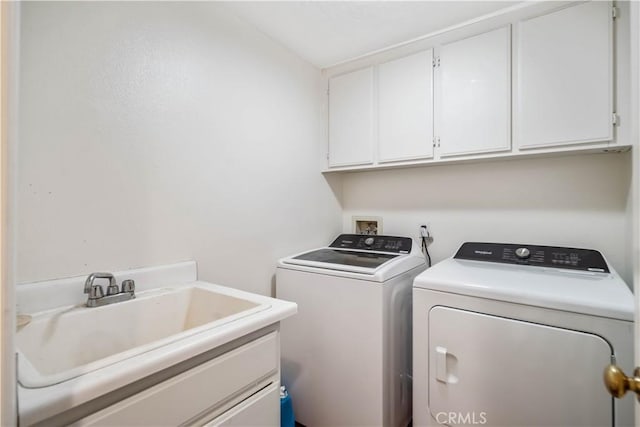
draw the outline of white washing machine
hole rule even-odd
[[[410,238],[386,236],[369,236],[342,234],[329,246],[279,260],[276,276],[276,297],[298,303],[298,314],[281,323],[282,382],[290,389],[296,421],[307,426],[407,426],[411,417],[411,297],[413,278],[425,268],[425,262],[418,248]]]
[[[512,244],[464,243],[454,257],[439,263],[415,278],[413,294],[413,407],[414,425],[565,426],[606,426],[633,425],[633,396],[614,400],[603,386],[603,369],[613,360],[627,372],[633,372],[633,297],[628,287],[596,250]]]

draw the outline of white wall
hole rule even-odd
[[[0,138],[1,143],[0,156],[0,167],[1,171],[0,186],[1,199],[0,204],[0,313],[0,426],[16,426],[17,414],[15,342],[16,318],[16,307],[14,283],[14,252],[7,249],[12,247],[15,232],[11,226],[14,215],[14,206],[9,202],[15,191],[15,186],[7,178],[15,168],[12,146],[17,138],[17,95],[19,42],[18,38],[19,16],[19,6],[14,2],[1,2],[0,7]]]
[[[24,282],[196,259],[201,279],[266,294],[270,293],[276,258],[328,241],[340,230],[339,180],[330,185],[319,172],[320,151],[325,133],[322,118],[322,89],[319,71],[248,26],[227,15],[221,5],[205,3],[123,2],[24,2],[22,12],[20,133],[18,175],[17,282]]]
[[[428,223],[434,239],[430,249],[433,261],[437,262],[452,255],[464,241],[506,242],[581,247],[599,249],[627,282],[631,285],[632,267],[626,244],[629,233],[626,210],[631,171],[631,158],[629,153],[621,154],[596,154],[534,159],[500,161],[345,174],[343,180],[343,230],[350,231],[352,215],[371,215],[383,217],[383,233],[419,237],[419,224]]]
[[[276,258],[290,253],[326,243],[340,231],[340,190],[343,194],[342,229],[350,232],[352,215],[382,215],[385,233],[418,236],[418,225],[428,221],[435,237],[431,250],[435,262],[451,255],[464,240],[483,240],[583,246],[601,249],[628,282],[632,273],[626,249],[628,238],[627,196],[631,170],[629,155],[597,155],[501,161],[336,175],[321,176],[319,162],[326,134],[322,113],[324,95],[319,71],[248,26],[232,18],[216,3],[23,2],[20,132],[18,172],[17,281],[23,282],[196,259],[203,279],[262,293],[269,293]]]

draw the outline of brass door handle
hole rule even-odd
[[[636,393],[638,400],[640,400],[640,368],[636,367],[634,371],[634,377],[627,377],[621,369],[617,366],[612,364],[606,367],[604,371],[604,382],[607,389],[611,395],[617,398],[621,398],[630,390]]]

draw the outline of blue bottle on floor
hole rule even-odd
[[[281,418],[281,427],[295,427],[295,419],[292,405],[291,398],[288,393],[285,386],[281,386],[280,389]]]

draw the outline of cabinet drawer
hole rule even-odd
[[[280,424],[280,411],[279,382],[276,382],[258,393],[242,402],[206,424],[202,427],[227,427],[236,426],[240,427],[247,426],[257,427],[262,426],[266,427],[271,426],[276,426]]]
[[[75,426],[122,425],[132,426],[136,425],[175,426],[185,422],[201,413],[212,409],[243,391],[255,386],[257,381],[277,372],[279,364],[279,356],[277,331],[267,335],[185,372],[81,420],[74,424]]]

